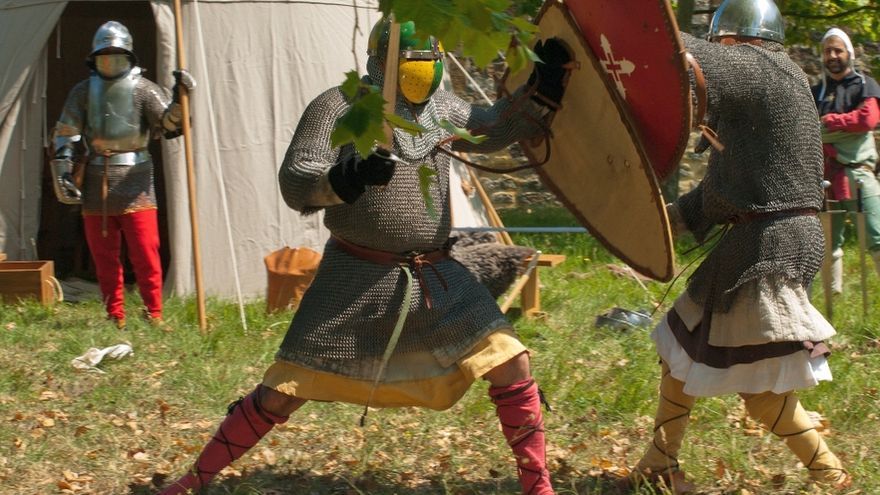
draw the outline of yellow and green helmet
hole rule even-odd
[[[416,104],[425,102],[436,90],[439,86],[443,75],[443,47],[434,37],[429,36],[422,38],[416,33],[415,25],[413,21],[400,22],[400,42],[398,68],[398,88],[402,95],[409,101]],[[384,60],[387,52],[390,29],[390,23],[387,18],[379,21],[373,28],[369,37],[368,54]]]

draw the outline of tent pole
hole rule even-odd
[[[486,209],[487,215],[489,217],[490,225],[497,228],[503,228],[504,226],[500,217],[493,205],[489,197],[475,172],[469,167],[468,168],[469,174],[474,187]],[[501,242],[507,245],[512,245],[514,244],[508,232],[504,230],[499,230],[498,234],[501,240]]]
[[[196,197],[190,118],[189,97],[187,89],[182,86],[178,88],[180,92],[180,102],[182,109],[182,125],[185,149],[190,219],[191,224],[193,255],[196,289],[199,329],[203,334],[207,329],[204,289],[202,283],[202,275]],[[175,22],[176,26],[177,58],[178,70],[186,69],[186,61],[184,49],[181,10],[181,0],[174,0]]]

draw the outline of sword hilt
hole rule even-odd
[[[831,182],[827,180],[822,180],[821,184],[823,189],[823,211],[829,211],[828,198],[828,192],[831,185]]]

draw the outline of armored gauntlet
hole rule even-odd
[[[172,89],[172,98],[174,103],[179,103],[180,99],[180,86],[184,86],[189,94],[196,86],[196,82],[190,72],[184,69],[172,71],[172,73],[175,79],[175,83]]]
[[[81,192],[76,186],[73,176],[73,163],[70,159],[55,159],[51,160],[50,165],[53,181],[54,190],[58,201],[64,204],[74,205],[82,203]]]
[[[392,178],[395,168],[395,161],[387,150],[378,149],[365,158],[355,155],[347,160],[335,164],[328,173],[328,178],[333,191],[346,203],[354,203],[364,192],[367,185],[386,185]]]
[[[172,139],[182,134],[182,107],[180,103],[181,87],[182,85],[189,94],[196,86],[196,82],[190,73],[184,69],[172,71],[175,79],[175,83],[172,89],[172,101],[163,118],[162,125],[164,132],[163,134],[165,138]]]

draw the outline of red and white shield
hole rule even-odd
[[[674,253],[669,222],[657,178],[676,167],[687,142],[690,120],[689,88],[683,53],[669,6],[665,1],[601,0],[561,2],[549,0],[536,18],[540,39],[557,38],[570,49],[577,66],[570,74],[561,107],[553,117],[550,159],[536,170],[545,183],[585,227],[613,253],[640,273],[666,282],[674,276]],[[546,156],[546,142],[522,142],[523,150],[533,160]],[[504,84],[507,92],[519,87],[529,75],[528,70],[506,77]]]

